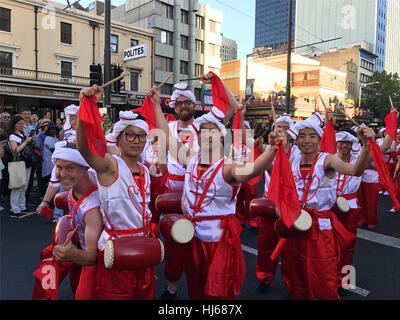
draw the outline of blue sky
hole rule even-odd
[[[222,33],[226,37],[237,41],[238,47],[238,59],[246,57],[246,54],[251,53],[254,45],[255,13],[255,0],[198,0],[202,4],[207,4],[211,7],[223,13]],[[125,0],[111,0],[112,5],[118,6],[125,3]],[[81,0],[79,3],[86,8],[92,0]],[[67,0],[52,0],[56,2],[67,4]],[[70,0],[71,4],[77,0]]]

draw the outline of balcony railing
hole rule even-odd
[[[90,85],[90,78],[86,77],[71,75],[54,73],[43,71],[39,71],[27,69],[7,67],[0,67],[0,77],[6,77],[10,78],[28,80],[48,82],[53,83],[66,84],[86,87]]]

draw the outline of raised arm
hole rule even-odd
[[[77,148],[84,158],[89,165],[91,167],[95,170],[98,176],[99,180],[102,184],[107,184],[115,179],[117,173],[117,169],[116,165],[115,160],[110,154],[106,153],[104,158],[95,155],[90,152],[86,135],[83,122],[78,118],[76,133],[76,140]],[[101,97],[103,92],[102,88],[94,84],[92,87],[81,90],[80,95],[80,100],[85,96],[89,97],[95,95],[98,97]]]

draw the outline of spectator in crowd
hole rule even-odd
[[[47,119],[47,120],[51,121],[51,113],[52,112],[49,111],[45,112],[43,119]]]
[[[21,111],[20,115],[24,121],[23,134],[24,132],[25,137],[29,137],[31,133],[31,112],[30,108],[26,107],[24,107]]]
[[[10,205],[11,217],[19,217],[22,211],[26,211],[26,202],[25,193],[27,189],[30,175],[31,169],[30,163],[27,155],[23,152],[25,148],[28,148],[28,146],[35,138],[35,136],[26,137],[24,134],[24,127],[26,123],[24,119],[21,116],[15,115],[11,118],[10,127],[9,145],[12,153],[13,153],[15,149],[24,161],[26,166],[26,181],[25,185],[19,188],[11,189],[10,200]],[[29,119],[30,117],[30,109],[29,112]]]
[[[37,131],[40,121],[38,116],[37,113],[32,113],[30,122],[31,124],[31,130],[34,130],[37,134]]]
[[[50,179],[54,164],[51,159],[51,157],[54,151],[55,145],[59,140],[58,135],[60,130],[58,126],[53,122],[49,122],[47,125],[46,138],[44,139],[42,155],[43,162],[42,163],[42,183],[47,185]]]
[[[9,149],[9,146],[6,141],[6,143],[4,143],[5,140],[8,141],[9,122],[0,122],[0,145],[4,145],[4,154],[2,158],[0,158],[0,160],[2,163],[4,167],[1,171],[1,175],[2,177],[0,180],[0,203],[6,203],[6,198],[10,196],[10,191],[8,187],[9,178],[8,169],[8,160],[7,149]]]
[[[2,114],[1,112],[0,119],[0,123],[4,123],[9,124],[10,122],[11,117],[9,113],[7,112],[3,112]]]
[[[59,118],[57,118],[56,121],[57,126],[60,128],[61,131],[63,128],[63,121]]]
[[[108,114],[103,114],[102,116],[103,120],[103,124],[102,122],[101,126],[105,135],[110,131],[112,124],[112,122],[111,122],[109,117]]]
[[[40,121],[39,128],[39,132],[37,136],[36,135],[35,143],[38,150],[40,151],[41,155],[43,155],[43,147],[45,138],[47,137],[46,133],[48,128],[47,125],[51,122],[47,119],[43,119]],[[38,183],[39,187],[39,192],[40,196],[42,196],[46,193],[47,183],[42,178],[42,165],[39,165],[37,168]]]
[[[4,160],[6,156],[6,152],[5,148],[7,143],[7,136],[6,131],[1,125],[0,127],[0,185],[4,184],[3,183],[3,171],[6,171],[7,168],[4,163]],[[5,208],[1,205],[4,203],[4,199],[5,193],[3,195],[3,188],[1,188],[0,203],[0,211],[3,211],[4,209]]]

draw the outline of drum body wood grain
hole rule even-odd
[[[279,211],[275,205],[270,199],[264,198],[256,198],[258,199],[253,199],[250,204],[250,210],[253,215],[258,216],[264,218],[276,219],[279,215]]]
[[[158,212],[163,213],[173,213],[182,214],[181,202],[182,196],[182,192],[172,192],[170,193],[160,194],[156,199],[155,205]]]

